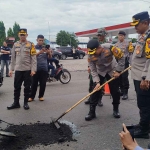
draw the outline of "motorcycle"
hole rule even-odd
[[[71,76],[70,72],[66,69],[64,69],[62,64],[60,64],[55,70],[54,76],[53,79],[50,77],[51,72],[51,68],[48,73],[48,77],[47,82],[52,82],[55,80],[53,80],[54,78],[57,82],[59,80],[62,84],[66,84],[70,82],[71,78]]]

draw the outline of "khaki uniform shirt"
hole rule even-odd
[[[96,57],[97,56],[92,55],[88,55],[88,58],[89,66],[91,70],[91,72],[93,79],[94,82],[99,82],[100,80],[98,74],[104,77],[105,77],[106,74],[109,74],[111,77],[113,73],[113,71],[117,71],[120,72],[124,70],[125,66],[125,59],[124,55],[121,59],[119,59],[117,64],[115,57],[114,58],[113,54],[110,49],[111,44],[109,43],[104,43],[106,44],[102,44],[103,50],[100,55]]]
[[[144,35],[146,35],[146,33],[150,32],[150,30],[149,30],[143,35],[139,35],[136,46],[135,47],[134,54],[133,52],[131,67],[132,65],[131,72],[131,78],[138,81],[141,81],[144,76],[146,77],[147,78],[145,79],[150,81],[150,59],[147,59],[145,53],[145,43],[146,39],[145,39]]]
[[[123,51],[125,58],[127,58],[128,62],[130,63],[131,62],[132,54],[133,53],[129,53],[129,42],[125,40],[122,42],[119,41],[114,45],[119,48]]]
[[[33,43],[32,43],[28,41],[26,43],[22,43],[19,41],[17,41],[14,45],[11,51],[11,59],[10,70],[15,71],[13,70],[18,71],[27,71],[31,70],[32,71],[36,71],[37,69],[37,68],[36,51]]]

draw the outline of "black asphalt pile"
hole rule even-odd
[[[72,137],[72,133],[68,125],[64,124],[60,124],[61,129],[56,129],[56,128],[53,123],[48,124],[46,123],[37,123],[33,124],[25,125],[25,124],[9,126],[7,129],[3,130],[5,131],[14,133],[17,137],[2,137],[2,139],[0,139],[0,150],[20,150],[18,149],[25,150],[32,146],[38,145],[42,145],[46,146],[51,144],[64,142],[69,141],[67,142],[73,141]]]

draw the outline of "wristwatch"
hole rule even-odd
[[[143,75],[142,80],[145,80],[146,78],[146,76],[144,76]]]

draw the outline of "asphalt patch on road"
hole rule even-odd
[[[50,124],[44,123],[36,123],[34,124],[27,124],[29,125],[23,124],[10,126],[4,130],[2,131],[10,132],[14,133],[17,137],[2,137],[0,140],[0,150],[25,150],[30,147],[36,146],[37,145],[41,145],[46,146],[51,144],[58,143],[74,141],[76,140],[72,139],[72,132],[69,126],[65,124],[60,124],[60,129],[57,129],[53,123],[48,123]]]

